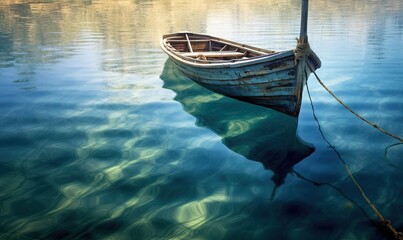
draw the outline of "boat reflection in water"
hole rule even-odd
[[[311,154],[314,150],[313,146],[301,140],[296,134],[298,118],[292,117],[274,110],[235,100],[212,92],[196,84],[177,70],[174,63],[168,59],[165,64],[161,78],[164,83],[164,88],[174,91],[176,94],[175,100],[181,103],[185,111],[197,118],[197,126],[209,128],[221,137],[224,144],[231,150],[244,156],[248,159],[261,162],[265,169],[270,169],[274,174],[272,179],[275,184],[274,193],[278,186],[284,183],[287,174],[291,171],[293,166]]]

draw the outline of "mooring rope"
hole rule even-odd
[[[309,59],[313,62],[316,67],[316,68],[320,68],[322,63],[321,62],[321,61],[314,51],[310,48],[309,42],[304,42],[302,41],[298,38],[296,38],[297,44],[295,49],[294,50],[295,59],[294,61],[296,65],[303,57],[309,57]]]
[[[403,138],[402,138],[391,133],[387,131],[381,127],[376,124],[373,123],[363,117],[354,111],[336,96],[321,80],[309,63],[307,65],[315,76],[317,80],[329,93],[330,94],[342,105],[353,114],[360,119],[371,126],[377,129],[383,133],[392,137],[400,141],[401,142],[403,142]]]
[[[361,194],[364,199],[373,210],[378,217],[383,226],[387,228],[393,235],[396,239],[401,240],[403,240],[403,234],[402,232],[398,232],[392,225],[390,220],[385,219],[378,209],[376,207],[368,197],[364,191],[355,178],[347,163],[342,159],[341,155],[335,147],[328,140],[325,136],[322,130],[317,117],[315,113],[315,111],[313,103],[309,89],[308,84],[306,84],[307,88],[308,95],[310,100],[311,106],[313,113],[314,118],[317,123],[319,130],[320,133],[325,142],[330,146],[337,155],[339,159],[342,163],[347,171],[354,184],[357,188]],[[311,69],[312,72],[317,76],[317,74]],[[317,77],[318,81],[320,81],[321,82],[318,77]],[[310,67],[308,62],[308,66]],[[332,93],[331,94],[335,97]],[[346,106],[345,104],[342,105]]]
[[[304,42],[302,41],[298,38],[296,38],[297,44],[297,45],[294,51],[295,59],[294,61],[296,65],[298,61],[299,61],[304,57],[308,57],[312,52],[312,50],[308,42]]]

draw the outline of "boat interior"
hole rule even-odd
[[[244,45],[226,41],[221,39],[208,37],[209,36],[200,35],[186,34],[171,36],[167,38],[165,43],[167,47],[185,57],[200,61],[208,61],[208,62],[216,60],[220,61],[221,60],[232,60],[247,59],[251,58],[271,54],[275,52],[251,47]]]

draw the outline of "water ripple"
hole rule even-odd
[[[299,29],[299,5],[292,1],[254,1],[252,5],[244,1],[213,0],[201,1],[90,1],[71,3],[60,1],[7,1],[0,2],[0,238],[9,239],[325,239],[383,239],[382,234],[358,208],[363,205],[338,161],[321,139],[313,120],[308,99],[304,96],[300,119],[292,121],[272,111],[229,99],[202,88],[165,65],[167,57],[159,48],[159,38],[165,33],[185,30],[203,32],[274,50],[293,48]],[[314,1],[310,6],[309,32],[311,45],[323,61],[323,66],[318,72],[335,93],[366,117],[396,133],[401,132],[401,94],[402,30],[402,1]],[[309,84],[322,128],[342,154],[377,205],[396,226],[402,226],[402,190],[401,171],[384,161],[384,148],[394,142],[356,121],[355,116],[350,116],[311,78]],[[278,159],[310,147],[295,136],[296,132],[305,140],[315,145],[316,151],[294,166],[285,166],[283,185],[276,187],[272,159]],[[307,177],[339,187],[350,199],[326,185],[318,186],[288,173],[293,168]],[[388,150],[387,161],[401,167],[401,146]],[[165,79],[159,75],[165,71],[169,77]]]

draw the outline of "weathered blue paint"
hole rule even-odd
[[[281,52],[276,52],[255,48],[253,47],[206,35],[187,33],[191,37],[197,36],[199,40],[202,37],[223,42],[228,45],[239,46],[246,50],[250,49],[254,50],[258,49],[262,54],[259,56],[241,59],[222,61],[198,61],[193,58],[187,57],[167,46],[165,39],[173,36],[177,37],[184,33],[164,35],[161,43],[161,47],[169,56],[181,72],[197,83],[215,92],[237,99],[277,110],[292,116],[298,116],[299,114],[303,89],[305,83],[311,72],[309,68],[305,65],[311,61],[309,57],[301,61],[296,64],[293,50]],[[311,62],[311,66],[316,68],[320,67]],[[303,63],[305,66],[298,66]]]

